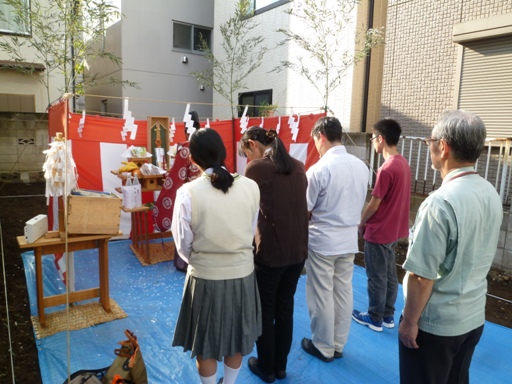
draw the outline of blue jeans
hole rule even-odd
[[[368,312],[373,320],[379,322],[383,320],[383,317],[394,316],[396,299],[398,290],[398,283],[395,252],[396,242],[385,244],[377,244],[365,240],[364,251],[365,264],[368,281],[368,291],[369,303]]]

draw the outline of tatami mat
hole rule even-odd
[[[147,368],[150,383],[199,383],[194,360],[180,348],[172,348],[172,339],[180,304],[185,274],[175,270],[171,262],[165,262],[143,267],[131,251],[128,241],[112,241],[109,245],[110,295],[126,313],[128,317],[69,333],[69,346],[66,332],[61,332],[37,341],[41,371],[44,384],[63,383],[68,371],[68,353],[70,363],[69,372],[87,368],[100,368],[112,363],[114,356],[113,350],[118,347],[118,341],[125,339],[124,330],[129,329],[137,335]],[[305,299],[305,275],[299,281],[295,300],[294,335],[287,371],[288,377],[278,384],[327,383],[399,383],[397,328],[377,333],[353,322],[343,358],[330,363],[324,363],[302,351],[299,341],[304,337],[310,337],[309,320]],[[510,383],[512,368],[510,361],[512,354],[512,330],[492,323],[486,323],[482,339],[475,352],[471,372],[471,383]],[[98,286],[97,256],[94,251],[75,252],[76,289]],[[59,279],[51,256],[45,256],[43,262],[45,295],[61,293],[64,286]],[[365,309],[367,305],[366,280],[364,269],[356,266],[353,279],[354,293],[354,308]],[[23,257],[25,265],[32,315],[36,315],[34,260],[32,253],[24,253]],[[243,384],[259,384],[263,382],[249,372],[246,355],[237,382]],[[400,291],[397,308],[402,309],[403,303]],[[223,367],[219,364],[218,379],[222,376]],[[63,308],[47,308],[47,313]]]
[[[170,261],[174,259],[174,242],[168,241],[165,242],[159,241],[148,243],[149,255],[149,261],[145,259],[143,254],[137,248],[130,244],[130,248],[137,258],[141,264],[141,265],[146,266],[156,264],[161,262]]]
[[[33,325],[36,338],[39,339],[54,335],[54,334],[68,330],[79,330],[103,323],[127,317],[126,313],[122,309],[113,299],[110,299],[111,312],[106,312],[99,301],[95,302],[71,306],[67,310],[65,309],[51,313],[46,318],[46,326],[42,328],[38,316],[31,316],[31,320]]]

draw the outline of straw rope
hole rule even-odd
[[[87,98],[94,98],[104,100],[127,100],[131,102],[157,103],[164,104],[174,104],[186,106],[187,104],[194,105],[203,105],[210,106],[227,107],[231,108],[231,104],[227,103],[215,103],[192,101],[183,101],[163,99],[152,99],[133,97],[105,95],[88,94],[80,95],[66,94],[72,96],[83,96]],[[286,111],[283,116],[287,116],[291,114],[295,114],[300,112],[301,115],[305,115],[313,113],[319,113],[324,111],[321,106],[300,106],[296,105],[292,106],[288,105],[277,105],[277,109]],[[210,118],[210,119],[231,120],[231,116],[202,116],[203,119]],[[87,114],[103,114],[104,112],[90,109],[86,109]],[[108,112],[108,116],[123,118],[123,113],[116,113]],[[240,105],[236,104],[235,107],[244,108],[247,104]],[[249,107],[259,108],[261,105],[249,105]],[[140,116],[141,119],[146,119],[148,116]]]

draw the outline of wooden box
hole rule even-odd
[[[67,230],[68,234],[109,234],[116,235],[119,233],[122,199],[113,194],[107,193],[93,193],[87,192],[87,195],[70,195],[67,199],[68,203]],[[59,208],[59,216],[64,217],[64,210]],[[64,232],[64,228],[61,227],[59,231]]]
[[[152,159],[151,157],[148,157],[144,158],[128,158],[128,161],[136,163],[139,168],[140,168],[146,163],[150,163]]]
[[[142,186],[142,188],[153,190],[160,189],[157,187],[161,186],[161,184],[163,180],[163,175],[142,175],[142,180],[140,180],[140,182]]]

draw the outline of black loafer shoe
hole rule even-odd
[[[307,338],[303,338],[301,344],[303,350],[307,353],[325,362],[332,362],[334,359],[334,357],[330,357],[328,358],[323,355],[314,345],[311,340]]]
[[[339,352],[335,351],[334,353],[334,357],[335,359],[339,359],[343,357],[343,353],[341,352]]]
[[[275,373],[275,377],[279,380],[285,379],[286,377],[286,371],[284,370],[277,370]]]
[[[259,369],[258,364],[258,359],[254,357],[250,357],[248,361],[248,365],[251,372],[257,376],[262,380],[267,383],[272,383],[274,382],[276,378],[274,374],[266,374]]]

